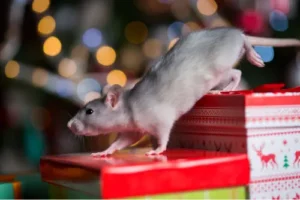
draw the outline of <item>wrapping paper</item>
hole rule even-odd
[[[40,169],[43,180],[49,183],[67,187],[104,198],[123,198],[128,197],[151,196],[161,194],[206,190],[212,190],[220,188],[240,187],[249,184],[249,163],[246,154],[229,154],[221,152],[217,152],[181,150],[169,150],[162,155],[148,157],[144,154],[150,149],[133,149],[119,152],[107,158],[94,158],[87,154],[64,155],[58,156],[46,156],[41,159]],[[98,185],[98,195],[95,189]]]
[[[277,177],[293,175],[295,173],[300,173],[300,126],[299,128],[255,129],[231,129],[222,128],[224,129],[217,128],[187,129],[185,131],[177,130],[174,131],[170,139],[169,148],[178,148],[201,149],[217,151],[230,152],[246,153],[248,154],[251,166],[251,180],[254,181]]]
[[[220,127],[243,128],[292,127],[299,126],[300,122],[300,88],[282,89],[283,85],[269,84],[271,85],[264,85],[253,90],[226,92],[221,92],[221,94],[209,94],[205,96],[195,104],[196,105],[175,124],[178,126],[198,126],[198,128],[205,127]]]

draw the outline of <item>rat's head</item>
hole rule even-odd
[[[91,136],[96,135],[103,134],[116,131],[120,131],[123,127],[128,125],[129,118],[124,106],[123,97],[124,92],[122,87],[118,85],[104,87],[102,97],[94,100],[88,103],[76,113],[76,114],[68,123],[69,128],[74,134],[79,135]]]

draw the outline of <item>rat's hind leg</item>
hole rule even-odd
[[[220,83],[217,87],[217,89],[224,91],[234,91],[238,86],[240,82],[241,78],[241,71],[236,69],[231,69],[226,76],[222,79]]]
[[[246,38],[245,35],[243,35],[244,39],[244,47],[246,51],[246,56],[249,62],[259,67],[264,67],[264,63],[260,55],[256,52],[252,46]]]
[[[93,153],[92,152],[92,156],[106,156],[114,153],[115,151],[123,149],[136,142],[141,138],[141,135],[138,133],[119,133],[115,141],[105,150],[101,152]]]

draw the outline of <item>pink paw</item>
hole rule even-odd
[[[101,152],[93,153],[90,155],[93,157],[106,157],[112,154],[114,152],[110,151],[105,151]]]
[[[152,150],[146,153],[146,155],[149,155],[147,156],[152,155],[157,155],[163,153],[165,150],[166,149],[158,148],[154,150]]]
[[[248,61],[254,65],[258,66],[259,67],[264,67],[265,65],[260,55],[254,50],[251,51],[250,50],[247,54],[247,57]]]

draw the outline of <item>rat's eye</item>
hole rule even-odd
[[[89,115],[93,113],[94,111],[91,109],[87,109],[86,112],[87,115]]]

